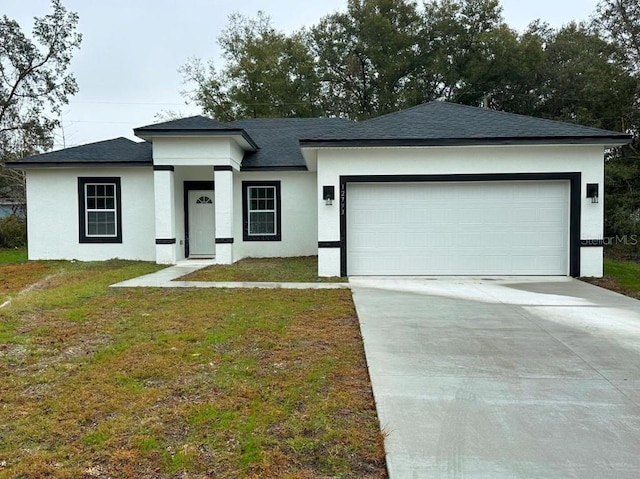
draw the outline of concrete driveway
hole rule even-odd
[[[364,340],[365,349],[380,421],[386,436],[387,463],[391,479],[410,478],[617,478],[640,478],[640,302],[570,278],[359,278],[350,279]]]

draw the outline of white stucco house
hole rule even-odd
[[[215,257],[216,263],[229,264],[242,258],[317,255],[320,276],[371,275],[539,275],[602,276],[604,149],[628,143],[631,137],[620,133],[443,102],[433,102],[363,122],[352,122],[341,119],[249,119],[226,123],[199,116],[140,127],[133,131],[143,142],[119,138],[33,156],[8,165],[26,171],[29,259],[97,260],[119,258],[171,264],[187,258]]]

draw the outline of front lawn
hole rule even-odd
[[[158,269],[156,264],[117,261],[99,263],[44,262],[54,273],[45,281],[14,296],[11,304],[0,312],[0,478],[154,477],[229,478],[287,477],[292,478],[344,477],[385,478],[384,453],[364,358],[359,330],[349,290],[108,289],[107,285]]]
[[[0,264],[11,263],[18,263],[27,261],[27,252],[26,248],[0,248]]]
[[[316,282],[320,281],[341,282],[348,280],[344,278],[319,278],[317,274],[318,264],[316,255],[306,257],[272,258],[245,258],[231,265],[214,265],[177,279],[181,281],[242,282]]]
[[[635,298],[640,299],[640,263],[629,261],[616,259],[604,258],[604,278],[585,278],[588,282]]]

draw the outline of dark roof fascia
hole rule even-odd
[[[156,136],[227,136],[240,135],[250,146],[256,150],[260,148],[258,146],[254,141],[246,132],[244,129],[226,129],[222,130],[218,129],[210,129],[212,130],[202,129],[134,129],[134,135],[142,138]]]
[[[146,167],[153,166],[152,161],[139,162],[131,161],[124,162],[110,161],[81,161],[39,162],[28,162],[15,161],[5,163],[5,166],[16,169],[35,168],[64,167],[98,167]]]
[[[311,139],[300,139],[301,147],[311,148],[334,147],[383,147],[408,146],[474,146],[487,145],[498,146],[521,145],[572,145],[576,144],[595,145],[620,146],[631,143],[632,139],[631,135],[614,135],[610,136],[598,136],[586,137],[582,136],[570,137],[533,137],[511,138],[450,138],[428,139]]]
[[[298,165],[294,166],[279,166],[257,167],[241,167],[240,172],[259,172],[266,171],[264,172],[273,171],[308,171],[307,167],[303,165]]]

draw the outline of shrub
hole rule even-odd
[[[26,245],[27,238],[26,233],[26,222],[20,219],[14,214],[10,215],[10,216],[0,219],[0,247],[5,248],[13,248],[22,247]]]

